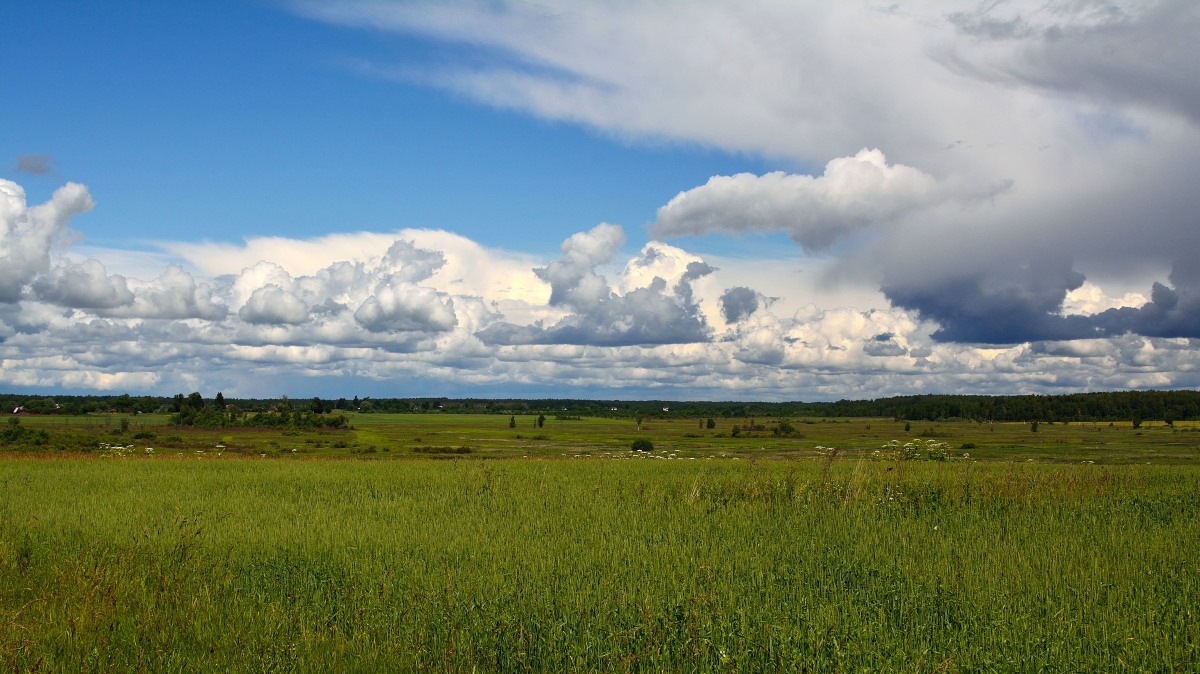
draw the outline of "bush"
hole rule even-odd
[[[411,450],[416,453],[433,454],[467,454],[472,453],[472,449],[466,446],[454,447],[442,446],[444,447],[427,446],[422,447],[415,447]]]
[[[653,451],[654,448],[652,442],[644,438],[640,438],[632,442],[631,449],[634,451],[648,452]]]

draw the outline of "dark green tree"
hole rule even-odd
[[[204,401],[202,395],[198,392],[193,392],[187,397],[186,404],[189,409],[196,411],[202,410],[204,406]]]

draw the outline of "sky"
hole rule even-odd
[[[929,393],[1016,394],[1200,387],[1200,6],[1190,0],[990,0],[986,2],[570,1],[212,0],[201,2],[8,2],[0,42],[4,98],[0,111],[0,389],[13,392],[298,397],[567,397],[609,399],[815,401]]]

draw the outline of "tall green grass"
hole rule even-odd
[[[1190,467],[847,460],[797,461],[506,460],[373,462],[253,460],[227,457],[174,459],[0,459],[0,664],[17,671],[681,671],[1195,671],[1200,665],[1200,470]]]

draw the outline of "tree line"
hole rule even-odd
[[[1044,422],[1181,421],[1200,419],[1200,391],[1178,390],[1170,391],[1128,391],[1051,395],[998,396],[934,394],[829,402],[647,401],[556,399],[401,398],[305,399],[243,399],[225,398],[220,392],[208,400],[198,392],[170,397],[140,396],[35,396],[0,393],[0,410],[8,414],[19,408],[25,413],[51,415],[168,413],[181,425],[290,425],[321,424],[341,416],[338,412],[388,413],[544,415],[560,419],[581,417],[650,418],[828,418],[867,417],[914,421],[938,421],[943,420]]]

